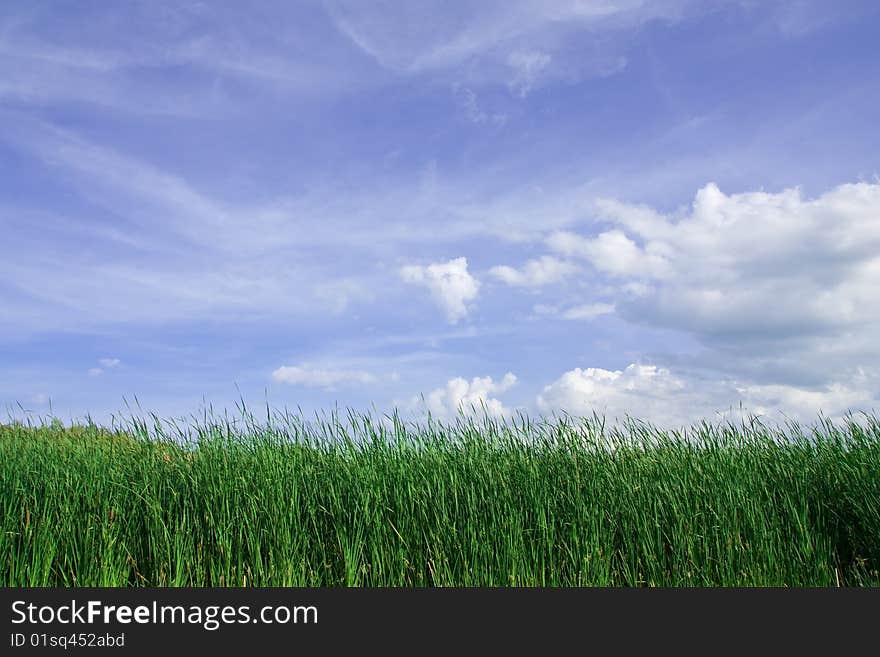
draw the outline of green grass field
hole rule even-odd
[[[607,427],[599,418],[497,421],[486,418],[417,425],[353,414],[311,420],[277,414],[258,421],[245,413],[240,421],[206,419],[186,425],[130,420],[125,430],[43,423],[0,425],[0,584],[7,586],[346,586],[584,586],[730,586],[880,586],[880,423],[874,415],[773,429],[756,421],[735,425],[699,425],[682,433],[665,433],[633,420]]]

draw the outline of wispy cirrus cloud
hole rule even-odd
[[[452,79],[473,87],[492,86],[507,88],[511,97],[523,99],[536,89],[561,82],[570,85],[588,79],[615,75],[626,69],[628,44],[642,27],[654,21],[674,22],[719,8],[727,2],[711,6],[686,0],[618,0],[598,2],[569,2],[562,0],[530,0],[466,2],[451,11],[445,3],[429,0],[399,7],[399,11],[383,12],[351,0],[331,0],[325,4],[339,32],[382,67],[399,75]]]
[[[537,304],[532,308],[536,315],[544,317],[557,317],[564,320],[575,321],[585,321],[594,319],[600,316],[610,314],[614,312],[615,308],[614,304],[597,302],[566,307],[544,304]]]
[[[100,111],[185,118],[227,117],[245,110],[264,111],[254,98],[278,97],[296,101],[347,94],[364,84],[363,63],[348,54],[342,38],[334,40],[328,17],[316,11],[293,22],[287,7],[264,8],[262,12],[247,12],[232,4],[216,5],[209,10],[199,5],[179,5],[158,10],[136,1],[125,6],[94,8],[80,6],[75,13],[48,12],[38,7],[10,7],[0,22],[0,67],[6,72],[0,81],[0,102],[41,106],[83,102]],[[138,48],[121,37],[127,24],[138,26]],[[283,34],[267,28],[267,22],[286,22],[289,28]]]
[[[335,369],[316,367],[306,364],[301,365],[281,366],[272,372],[272,379],[276,382],[324,389],[333,391],[340,387],[351,386],[361,386],[373,383],[378,379],[372,374],[363,370]]]

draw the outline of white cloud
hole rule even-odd
[[[436,263],[425,266],[410,265],[400,268],[400,276],[405,282],[426,287],[434,300],[444,311],[449,322],[454,324],[467,315],[470,304],[478,297],[480,282],[468,273],[466,257],[459,257],[444,263]]]
[[[668,271],[669,263],[665,251],[661,246],[649,245],[644,248],[640,247],[621,230],[613,230],[600,233],[596,238],[586,238],[568,231],[553,232],[547,239],[547,245],[552,249],[564,255],[586,258],[597,270],[610,275],[624,277],[628,276],[658,278],[664,277]]]
[[[845,382],[834,382],[815,389],[785,385],[771,385],[745,384],[737,386],[737,390],[746,406],[754,413],[774,416],[780,411],[795,418],[808,421],[815,419],[819,411],[828,416],[837,417],[849,410],[856,412],[860,410],[869,411],[876,407],[879,399],[871,393],[880,389],[876,380],[871,381],[863,371],[852,380]]]
[[[586,304],[572,307],[565,310],[560,314],[562,318],[568,320],[591,320],[601,315],[615,312],[615,305],[606,303],[594,303],[592,304]]]
[[[96,367],[90,368],[87,372],[88,376],[95,377],[100,376],[105,373],[106,370],[118,367],[121,363],[120,359],[116,358],[102,358],[98,360],[100,367]]]
[[[607,203],[602,206],[608,218],[627,228],[644,246],[638,247],[620,231],[615,232],[635,247],[620,259],[615,274],[652,279],[658,293],[645,299],[638,312],[651,312],[666,323],[707,333],[747,327],[767,330],[790,324],[808,332],[880,320],[880,306],[870,302],[880,282],[880,184],[860,183],[840,186],[815,199],[804,199],[796,188],[777,193],[753,192],[727,196],[713,183],[698,191],[690,212],[680,217],[666,216],[619,204]],[[652,254],[663,266],[649,267],[633,265],[630,256]],[[598,253],[583,252],[599,269],[613,268]]]
[[[870,382],[864,374],[862,379],[845,383],[838,382],[809,389],[785,385],[759,385],[715,378],[699,377],[687,372],[675,372],[653,365],[631,364],[622,371],[597,368],[575,368],[545,387],[536,400],[539,410],[546,413],[563,411],[577,415],[589,415],[595,412],[606,417],[609,421],[622,420],[626,415],[667,427],[689,425],[700,420],[737,419],[751,414],[763,416],[772,421],[781,422],[788,418],[808,422],[816,420],[820,411],[828,417],[839,417],[847,411],[870,410],[873,402],[870,391],[877,381]]]
[[[559,306],[543,304],[537,304],[533,307],[533,311],[536,315],[543,316],[551,316],[566,320],[592,320],[601,315],[613,313],[616,310],[614,304],[602,303],[592,303],[573,306],[566,308],[560,308]]]
[[[493,381],[492,377],[474,377],[469,381],[461,377],[450,379],[444,387],[437,388],[424,397],[424,402],[417,397],[411,399],[407,405],[412,410],[423,408],[436,417],[448,419],[456,416],[461,411],[469,414],[474,411],[481,413],[484,409],[489,414],[495,416],[508,415],[511,411],[495,396],[505,392],[517,383],[517,377],[508,371],[499,382]]]
[[[691,207],[668,215],[649,208],[605,200],[596,205],[601,218],[617,226],[594,237],[561,230],[551,233],[546,241],[554,251],[588,260],[598,274],[607,275],[618,315],[650,327],[673,329],[693,334],[708,350],[699,357],[706,364],[735,375],[759,377],[762,384],[831,384],[849,379],[860,366],[870,373],[880,371],[880,345],[873,336],[880,334],[880,306],[877,302],[880,272],[880,183],[842,184],[815,198],[804,198],[797,188],[774,193],[752,192],[726,195],[713,183],[698,190]]]
[[[511,286],[535,288],[559,282],[578,271],[577,266],[550,256],[545,255],[537,259],[529,260],[520,270],[506,265],[492,267],[488,272],[491,276]]]
[[[376,382],[376,376],[362,370],[332,369],[319,368],[306,365],[299,365],[295,366],[282,366],[272,372],[272,378],[277,382],[335,391],[337,386],[367,385]]]
[[[610,418],[622,418],[627,414],[643,419],[650,419],[659,423],[666,423],[677,420],[676,414],[670,411],[676,400],[688,397],[685,383],[665,370],[653,366],[632,364],[623,371],[614,371],[598,368],[574,369],[564,373],[560,378],[545,387],[537,399],[538,408],[544,412],[559,410],[581,415],[588,415],[595,411]]]

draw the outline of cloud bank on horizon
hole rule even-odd
[[[169,7],[133,0],[112,7],[41,2],[0,8],[0,343],[0,398],[8,409],[105,419],[131,397],[161,415],[189,414],[207,399],[220,407],[239,398],[313,410],[338,405],[453,416],[464,406],[503,416],[514,412],[628,415],[671,426],[747,412],[805,420],[880,408],[880,133],[875,126],[880,97],[880,8],[874,2],[645,0],[400,2],[377,6],[344,0],[250,7],[230,2]]]

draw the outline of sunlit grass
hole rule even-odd
[[[131,418],[123,428],[12,423],[0,426],[0,585],[13,586],[363,585],[368,586],[542,585],[685,586],[726,585],[880,586],[880,423],[875,416],[851,417],[835,424],[824,419],[809,427],[770,427],[754,420],[736,425],[703,423],[682,432],[664,432],[634,420],[608,427],[600,418],[508,419],[462,416],[454,422],[405,423],[398,418],[334,414],[309,421],[291,414],[268,414],[260,420],[245,412],[235,421],[207,416],[184,424]]]

